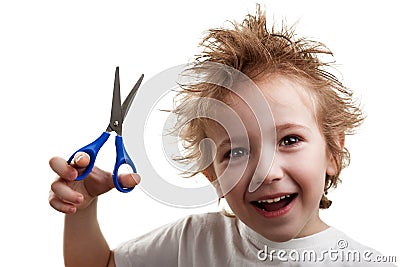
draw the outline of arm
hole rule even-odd
[[[65,266],[115,266],[111,251],[100,229],[97,219],[97,198],[86,209],[77,211],[76,214],[65,215],[64,238],[64,254]]]
[[[113,188],[113,184],[111,174],[103,171],[95,167],[86,179],[79,181],[74,181],[78,174],[79,170],[85,167],[89,163],[89,159],[87,155],[78,155],[74,161],[73,165],[68,165],[64,159],[58,158],[52,158],[50,161],[50,166],[59,176],[52,185],[49,200],[50,205],[55,209],[66,214],[65,218],[64,237],[64,257],[65,265],[77,267],[82,266],[115,266],[113,254],[101,232],[97,217],[97,196],[106,192]],[[126,174],[119,177],[120,181],[123,186],[130,187],[136,185],[141,178],[137,175]]]

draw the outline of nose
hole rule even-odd
[[[272,157],[272,159],[266,159],[261,157],[255,172],[249,185],[249,192],[254,192],[257,188],[263,184],[271,184],[280,180],[284,177],[284,172],[282,166],[282,162],[277,152]]]
[[[272,161],[272,163],[268,172],[264,179],[264,183],[266,184],[270,184],[276,181],[278,181],[282,179],[284,174],[283,169],[281,165],[281,161],[278,155],[276,154]]]

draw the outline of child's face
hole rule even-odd
[[[318,126],[312,102],[304,85],[293,80],[280,76],[272,77],[255,82],[268,100],[275,123],[276,135],[275,155],[269,172],[263,176],[264,182],[253,192],[249,192],[248,188],[259,161],[267,161],[267,158],[260,158],[261,136],[257,124],[248,107],[234,95],[234,104],[230,105],[238,114],[244,123],[249,139],[250,148],[240,142],[230,145],[219,145],[226,142],[227,134],[221,126],[217,126],[207,135],[213,139],[217,147],[217,153],[213,165],[215,174],[218,178],[225,171],[224,176],[232,177],[236,176],[235,165],[246,164],[244,174],[234,188],[228,192],[225,197],[232,210],[238,218],[254,230],[270,240],[281,242],[298,237],[306,236],[321,231],[327,227],[319,218],[318,212],[320,199],[323,194],[326,173],[331,175],[335,173],[334,163],[326,148],[326,144]],[[264,136],[271,136],[272,129],[262,129]],[[229,161],[235,161],[231,170],[227,166]],[[273,200],[278,202],[268,203]],[[258,115],[262,120],[263,116]]]

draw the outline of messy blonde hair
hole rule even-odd
[[[329,71],[334,60],[326,61],[326,57],[333,58],[332,52],[322,43],[304,38],[298,38],[294,32],[294,28],[283,25],[278,29],[274,26],[268,29],[265,14],[258,4],[256,15],[248,14],[241,23],[231,22],[232,28],[219,28],[209,30],[200,45],[204,49],[195,59],[191,69],[199,68],[206,63],[219,63],[235,69],[243,73],[253,80],[268,74],[277,74],[291,77],[307,83],[316,101],[316,118],[327,145],[327,150],[334,159],[337,170],[335,175],[326,175],[324,193],[320,201],[320,208],[329,208],[331,202],[327,197],[328,190],[337,186],[340,181],[339,175],[342,169],[348,165],[350,158],[348,150],[342,146],[340,138],[344,138],[342,134],[352,134],[355,128],[360,125],[363,120],[363,116],[359,107],[352,97],[352,92],[341,83],[336,76]],[[203,118],[199,118],[188,121],[184,118],[197,116],[192,114],[200,108],[192,105],[191,99],[205,97],[223,100],[230,91],[215,85],[202,83],[197,84],[182,85],[182,90],[179,94],[179,104],[174,110],[178,117],[178,127],[184,127],[185,131],[180,131],[180,135],[188,152],[180,160],[191,161],[197,161],[201,158],[200,145],[201,141],[206,138],[207,120]]]

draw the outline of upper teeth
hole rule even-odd
[[[258,203],[266,203],[264,202],[270,203],[277,202],[287,197],[290,197],[290,194],[286,195],[284,195],[280,197],[278,197],[271,199],[259,200]]]

